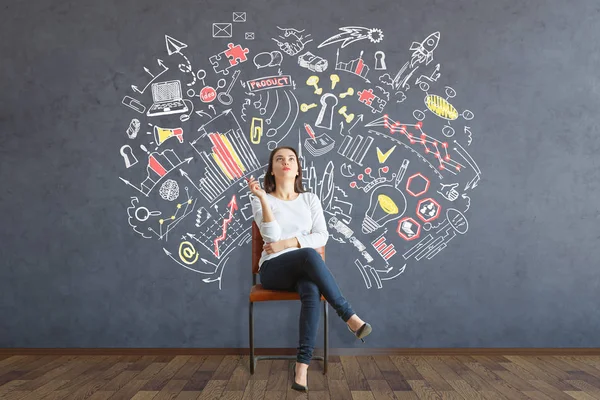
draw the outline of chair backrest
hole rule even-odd
[[[255,221],[252,221],[252,272],[253,276],[257,274],[259,268],[258,263],[260,259],[263,250],[264,242],[262,236],[258,227]],[[325,246],[316,249],[325,261]]]

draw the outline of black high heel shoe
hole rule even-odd
[[[308,388],[307,386],[303,386],[299,384],[295,381],[296,373],[295,368],[294,371],[294,378],[291,388],[294,390],[304,392],[308,392]]]
[[[348,329],[358,338],[364,343],[365,342],[363,338],[370,334],[372,332],[372,328],[370,324],[368,323],[364,323],[357,331],[353,331],[350,327],[351,326],[347,325]]]

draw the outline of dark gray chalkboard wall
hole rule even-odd
[[[368,262],[348,238],[338,242],[331,227],[327,253],[328,264],[356,310],[375,327],[366,347],[597,347],[600,321],[597,311],[600,254],[598,222],[600,123],[598,116],[599,10],[595,1],[319,1],[236,2],[159,1],[63,2],[58,1],[3,2],[0,35],[0,133],[0,222],[0,347],[247,347],[247,299],[250,283],[249,242],[237,247],[249,227],[246,193],[237,180],[212,203],[196,189],[207,168],[199,153],[212,153],[210,139],[198,131],[214,112],[196,96],[190,120],[181,122],[179,113],[151,118],[121,104],[126,95],[152,106],[151,86],[139,95],[130,85],[142,89],[160,69],[159,58],[169,70],[154,82],[180,80],[185,100],[191,87],[197,95],[202,83],[186,72],[186,56],[195,72],[206,69],[205,85],[216,87],[220,77],[229,83],[236,68],[242,72],[232,91],[233,105],[211,102],[217,115],[231,107],[260,166],[267,164],[267,129],[286,120],[289,92],[301,103],[318,103],[319,98],[305,82],[311,74],[319,75],[324,93],[340,94],[344,90],[382,87],[391,94],[383,113],[402,124],[415,124],[414,109],[424,110],[423,130],[432,138],[450,143],[451,160],[465,165],[457,175],[442,170],[443,180],[420,157],[436,162],[421,144],[412,145],[399,131],[393,135],[383,126],[363,127],[383,115],[373,112],[354,94],[337,106],[331,131],[315,126],[319,107],[300,113],[288,136],[279,143],[298,146],[299,134],[307,169],[314,165],[313,190],[325,183],[332,207],[352,203],[348,224],[374,261]],[[416,218],[417,201],[430,197],[440,203],[441,215],[409,242],[397,234],[398,220],[385,225],[384,240],[397,251],[386,263],[371,244],[384,230],[365,235],[360,228],[372,194],[349,186],[354,179],[342,175],[389,166],[388,181],[406,159],[410,161],[399,187],[408,204],[403,217]],[[233,195],[239,204],[227,233],[231,250],[219,282],[203,282],[208,276],[183,267],[177,253],[181,242],[192,241],[200,259],[188,267],[206,272],[220,261],[206,245],[217,236],[206,225],[194,226],[201,206],[221,225]],[[157,151],[172,149],[182,159],[194,157],[182,166],[190,180],[174,170],[146,197],[119,178],[140,185],[149,159],[139,145],[155,152],[150,124],[169,129],[182,127],[184,143],[170,137]],[[261,305],[257,310],[257,346],[296,347],[299,303]],[[143,238],[130,227],[127,214],[134,195],[139,199],[135,211],[160,210],[169,218],[177,203],[186,203],[185,186],[196,201],[193,211],[165,238]],[[347,25],[380,29],[385,37],[376,45],[366,38],[339,49],[341,62],[357,59],[362,50],[370,83],[346,71],[336,71],[342,80],[333,91],[329,80],[341,42],[317,48]],[[447,247],[430,259],[403,256],[449,215],[455,225],[463,222],[451,208],[464,213],[469,230],[452,238]],[[302,29],[314,39],[296,56],[283,55],[283,65],[256,69],[254,55],[277,50],[278,27]],[[422,74],[431,75],[438,63],[441,75],[428,90],[446,99],[446,85],[456,92],[448,101],[457,109],[453,138],[441,134],[445,121],[426,108],[424,91],[414,81]],[[441,33],[431,61],[415,60],[419,68],[407,82],[411,88],[390,87],[377,78],[387,72],[393,77],[419,51],[419,44],[436,31]],[[266,93],[280,93],[281,108],[264,128],[260,144],[249,143],[251,117],[267,119],[252,103],[266,100]],[[225,50],[229,41],[249,49],[248,59],[224,75],[215,73],[207,58]],[[249,96],[239,82],[278,74],[278,69],[292,77],[297,87],[268,90]],[[361,165],[339,153],[343,139],[360,135],[374,138]],[[326,155],[311,155],[303,123],[308,122],[318,135],[326,133],[336,144]],[[353,347],[357,342],[332,312],[331,347]],[[297,57],[308,50],[328,60],[327,71],[314,73],[297,65]],[[212,39],[212,23],[232,22],[234,11],[247,12],[246,22],[233,22],[231,39]],[[415,198],[405,190],[408,178],[419,172],[431,181],[427,192]],[[178,183],[179,197],[173,201],[162,200],[158,191],[169,178]],[[459,198],[451,202],[438,193],[440,184],[458,183]],[[129,144],[139,163],[127,169],[119,149]],[[165,34],[187,45],[179,54],[168,55]],[[354,261],[379,269],[381,289],[367,267],[368,285]],[[345,104],[356,120],[340,129],[340,106]],[[477,164],[480,174],[460,156],[454,141],[458,141]],[[384,51],[387,71],[375,70],[374,52]],[[142,124],[135,140],[125,132],[134,117]],[[380,165],[375,148],[385,152],[395,145],[395,151]],[[247,97],[251,103],[244,123],[240,110]],[[163,187],[165,197],[174,193],[172,183]],[[343,207],[330,209],[341,222]],[[255,40],[244,40],[245,32],[254,32]],[[332,175],[324,175],[329,161],[333,164]],[[217,129],[235,128],[229,120]],[[467,184],[476,176],[480,178],[477,187]],[[348,132],[361,113],[364,118]],[[473,138],[469,146],[465,125]],[[396,191],[395,204],[404,203]]]

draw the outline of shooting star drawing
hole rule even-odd
[[[378,43],[382,41],[384,37],[382,30],[378,28],[368,28],[362,27],[351,26],[347,27],[338,28],[344,33],[340,33],[329,38],[322,42],[318,47],[319,48],[342,41],[341,48],[343,48],[359,40],[368,39],[373,43]]]

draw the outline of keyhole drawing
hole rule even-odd
[[[125,164],[127,169],[128,168],[129,168],[137,163],[138,161],[134,154],[133,153],[132,149],[129,145],[125,145],[120,148],[120,153],[124,159]]]
[[[374,55],[375,59],[375,70],[386,70],[385,57],[385,53],[382,51],[376,51]]]
[[[322,128],[331,129],[335,106],[338,104],[338,98],[332,94],[328,93],[321,97],[320,101],[321,105],[322,105],[316,121],[316,126]]]

